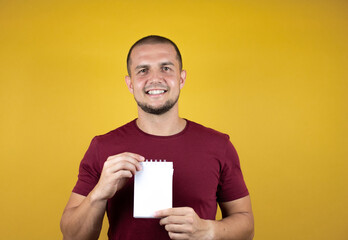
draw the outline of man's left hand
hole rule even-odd
[[[155,217],[162,218],[160,221],[160,225],[165,226],[166,231],[168,231],[169,237],[172,239],[187,239],[192,240],[196,239],[205,240],[213,239],[213,222],[209,220],[205,220],[200,218],[192,208],[186,207],[181,208],[172,208],[163,210],[156,212]]]

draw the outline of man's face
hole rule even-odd
[[[186,76],[186,72],[180,70],[176,52],[173,46],[169,44],[145,44],[134,47],[130,57],[130,71],[131,77],[126,75],[126,82],[129,89],[133,95],[139,107],[145,112],[159,115],[164,113],[177,106],[177,101],[179,97],[180,90],[184,85]]]

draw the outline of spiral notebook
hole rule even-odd
[[[134,201],[133,218],[154,218],[154,214],[156,211],[168,208],[172,208],[173,164],[172,162],[160,161],[147,161],[141,163],[143,169],[137,172],[136,171],[134,182]]]

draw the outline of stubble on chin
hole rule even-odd
[[[173,100],[167,100],[163,105],[158,107],[154,107],[150,105],[139,101],[134,97],[135,101],[136,101],[138,106],[145,112],[151,114],[157,115],[161,115],[167,112],[174,107],[174,106],[177,102],[179,98],[179,93],[178,96]]]

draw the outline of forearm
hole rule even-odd
[[[82,202],[79,206],[65,210],[62,217],[61,224],[61,230],[63,234],[63,240],[77,240],[81,239],[86,240],[94,240],[98,239],[100,233],[105,212],[106,204],[106,200],[97,200],[93,198],[93,190]]]
[[[236,213],[222,219],[218,221],[212,221],[212,225],[214,234],[214,240],[252,240],[254,235],[254,224],[253,217],[251,213]]]

